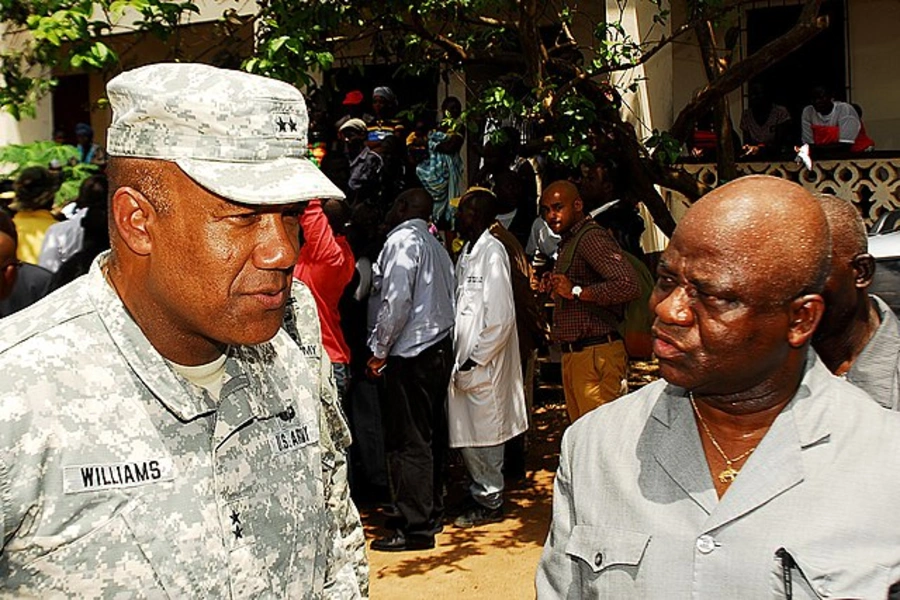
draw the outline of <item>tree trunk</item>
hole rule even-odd
[[[713,106],[713,130],[716,135],[716,154],[717,170],[720,182],[734,180],[737,176],[736,159],[733,141],[733,129],[727,97],[724,94],[715,99]],[[725,65],[717,50],[712,23],[707,20],[701,20],[695,27],[705,70],[709,85],[714,85],[725,72]]]

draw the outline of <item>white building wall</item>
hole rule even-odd
[[[865,125],[868,133],[876,142],[876,149],[900,150],[900,75],[895,62],[900,54],[900,36],[897,31],[900,24],[900,3],[896,0],[848,0],[848,23],[850,80],[850,98],[863,108]]]
[[[642,138],[648,137],[654,129],[667,129],[673,121],[673,46],[669,45],[644,64],[630,70],[614,73],[610,81],[622,90],[624,105],[624,117],[631,123]],[[671,32],[670,24],[661,25],[653,22],[653,17],[659,9],[649,0],[637,0],[633,2],[623,3],[616,0],[606,0],[607,19],[611,21],[618,20],[621,14],[621,23],[630,37],[638,43],[653,43]],[[633,82],[640,82],[634,93],[627,89]]]
[[[12,144],[20,144],[51,139],[53,134],[52,111],[52,101],[48,95],[38,103],[35,118],[27,118],[17,121],[9,114],[5,112],[0,112],[0,146]],[[197,15],[191,14],[186,23],[199,23],[216,20],[222,15],[225,10],[234,9],[240,14],[250,14],[256,10],[255,2],[247,0],[197,0],[196,3],[201,13]],[[0,32],[0,46],[12,44],[21,44],[24,40],[19,36],[11,36]]]

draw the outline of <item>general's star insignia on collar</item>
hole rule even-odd
[[[280,116],[276,122],[277,126],[278,124],[279,132],[286,132],[287,130],[287,123],[288,122],[284,121]]]

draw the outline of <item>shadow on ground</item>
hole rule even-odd
[[[553,478],[558,467],[560,442],[568,421],[560,389],[552,387],[541,390],[537,398],[526,461],[526,477],[520,481],[507,480],[505,494],[506,517],[502,522],[469,529],[460,529],[447,522],[433,550],[398,553],[369,552],[372,598],[407,599],[445,600],[460,598],[528,598],[534,596],[533,580],[550,522]],[[448,482],[447,507],[458,505],[466,496],[466,473],[457,454],[451,461]],[[384,527],[384,517],[376,506],[360,506],[368,541],[389,533]],[[657,370],[655,363],[632,363],[629,387],[635,389],[655,379]]]
[[[507,480],[504,496],[505,518],[503,522],[469,529],[455,528],[451,522],[445,523],[443,532],[437,536],[436,548],[430,551],[393,554],[398,560],[387,560],[390,564],[378,570],[377,577],[406,577],[439,570],[445,572],[466,571],[463,561],[499,550],[514,550],[518,548],[542,546],[548,531],[551,512],[552,480],[558,465],[559,446],[562,433],[567,424],[565,409],[558,398],[553,398],[535,410],[526,460],[526,477],[519,481]],[[452,508],[462,502],[466,494],[465,468],[456,454],[451,460],[449,472],[447,506]],[[383,526],[385,520],[377,507],[360,507],[368,540],[389,533]],[[369,551],[373,566],[377,567],[379,553]]]

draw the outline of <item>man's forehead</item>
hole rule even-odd
[[[705,280],[727,274],[729,278],[745,270],[754,262],[751,249],[743,248],[729,240],[722,238],[689,238],[676,234],[661,256],[660,262],[664,267],[687,277],[700,277]]]
[[[541,205],[554,205],[558,204],[567,205],[573,204],[578,195],[565,188],[553,188],[555,189],[550,189],[541,197]]]

